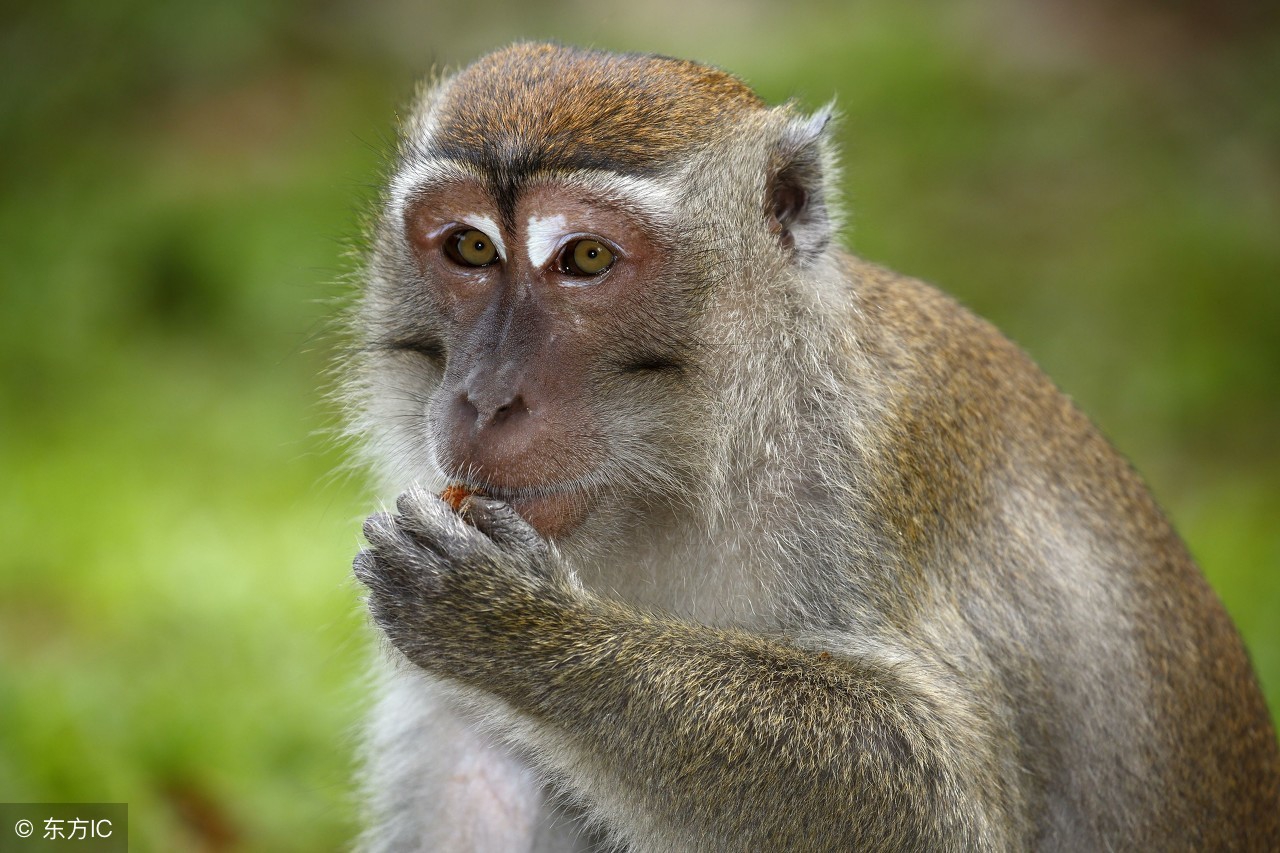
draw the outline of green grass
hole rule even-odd
[[[364,483],[333,474],[346,460],[325,434],[336,422],[320,391],[339,338],[332,329],[352,262],[344,255],[371,196],[394,107],[432,60],[457,62],[519,34],[692,55],[729,65],[775,101],[797,94],[812,107],[838,94],[852,245],[859,253],[936,282],[1009,331],[1090,412],[1147,476],[1240,625],[1274,708],[1280,701],[1280,340],[1279,83],[1276,32],[1263,29],[1139,58],[1095,44],[1096,32],[1028,18],[1002,38],[1007,6],[889,3],[741,10],[729,17],[690,7],[679,29],[642,17],[586,21],[567,7],[513,8],[505,28],[477,33],[424,12],[333,3],[324,13],[284,3],[68,5],[25,11],[0,38],[9,74],[0,80],[0,235],[0,530],[0,800],[129,801],[135,850],[339,850],[357,823],[350,780],[372,646],[348,571],[360,520],[373,503]]]

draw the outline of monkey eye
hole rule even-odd
[[[602,242],[591,238],[582,238],[567,243],[561,250],[557,260],[557,267],[561,273],[573,276],[594,276],[602,274],[611,267],[615,259],[613,251]]]
[[[497,249],[492,239],[478,229],[460,229],[447,237],[443,246],[445,254],[456,263],[465,266],[482,267],[493,263],[498,257]]]

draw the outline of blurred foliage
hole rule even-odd
[[[371,644],[347,570],[361,518],[375,498],[357,478],[334,476],[344,457],[329,438],[338,417],[321,393],[342,337],[334,328],[356,264],[349,252],[374,193],[395,111],[419,74],[523,36],[690,56],[734,69],[774,101],[794,96],[811,107],[839,97],[852,247],[861,254],[942,284],[1024,344],[1147,475],[1244,631],[1274,708],[1280,695],[1280,102],[1280,32],[1269,3],[1017,3],[1013,0],[695,5],[666,0],[627,11],[579,3],[492,3],[481,18],[453,5],[268,0],[67,2],[10,7],[0,26],[0,472],[0,526],[0,801],[129,801],[135,850],[341,849],[357,824],[351,780]]]

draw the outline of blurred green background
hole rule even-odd
[[[272,0],[142,2],[9,4],[0,20],[0,559],[0,801],[129,801],[135,850],[340,850],[357,824],[350,780],[372,646],[348,572],[360,520],[375,500],[360,474],[345,474],[325,375],[342,339],[335,323],[356,265],[351,253],[383,162],[395,111],[432,64],[456,65],[516,37],[532,37],[693,57],[735,70],[772,101],[795,97],[811,108],[838,97],[852,246],[860,254],[941,284],[1029,349],[1147,476],[1245,633],[1274,709],[1280,701],[1280,34],[1273,3],[966,0],[702,4],[667,0],[611,11],[586,2],[459,4]]]

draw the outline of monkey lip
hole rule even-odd
[[[509,503],[513,509],[544,537],[550,539],[562,539],[582,524],[589,511],[589,498],[585,484],[580,481],[570,481],[521,487],[499,486],[476,480],[463,479],[454,481],[477,494]]]

